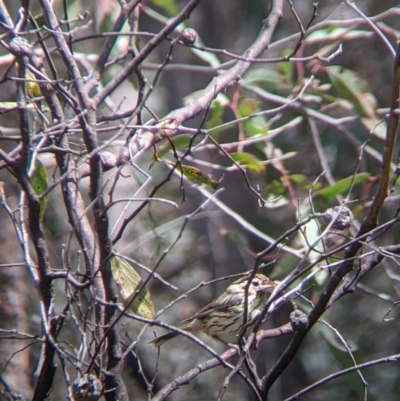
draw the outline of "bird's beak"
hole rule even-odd
[[[275,287],[280,284],[280,281],[271,281],[270,283],[262,286],[258,288],[258,291],[261,292],[272,292]]]

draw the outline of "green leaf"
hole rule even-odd
[[[290,62],[282,62],[278,64],[278,69],[281,74],[286,82],[289,83],[293,84],[293,80],[295,69],[294,71],[295,66],[294,63]]]
[[[175,16],[179,12],[179,8],[175,3],[173,0],[151,0],[151,1],[154,5],[158,7],[164,11],[169,15],[171,16]]]
[[[279,72],[272,70],[268,70],[265,68],[254,68],[250,72],[246,74],[245,79],[246,83],[253,87],[259,87],[262,83],[262,87],[274,93],[276,93],[280,91],[282,84],[282,76]]]
[[[266,192],[269,196],[272,195],[276,197],[279,196],[284,195],[287,191],[285,186],[282,181],[283,180],[278,179],[276,180],[274,180],[267,185],[266,188]]]
[[[321,29],[313,32],[307,36],[305,40],[310,42],[317,41],[328,42],[330,43],[335,40],[339,40],[343,41],[344,38],[348,39],[352,38],[365,37],[366,35],[370,35],[370,31],[362,30],[351,29],[339,27],[330,27],[326,29]]]
[[[250,119],[244,123],[244,128],[247,135],[251,137],[262,135],[266,135],[268,130],[267,127],[267,123],[264,117],[262,116],[257,116]]]
[[[344,99],[348,100],[353,106],[356,111],[365,117],[374,116],[377,106],[377,101],[369,89],[367,83],[362,79],[353,71],[349,69],[342,69],[342,67],[336,66],[327,66],[326,70],[328,77],[337,93]]]
[[[262,116],[255,116],[244,122],[244,127],[246,134],[252,137],[256,135],[262,134],[266,134],[267,130],[267,120]],[[240,117],[249,117],[259,112],[260,112],[260,101],[252,98],[244,98],[239,101],[238,110]]]
[[[112,256],[110,261],[111,265],[111,270],[114,281],[122,298],[124,301],[125,306],[129,304],[128,309],[133,313],[148,319],[154,319],[155,315],[154,305],[151,300],[149,291],[143,286],[143,282],[138,274],[129,263],[125,261],[122,257],[116,256]]]
[[[216,190],[222,180],[217,181],[212,179],[207,175],[197,168],[192,166],[181,164],[180,163],[177,167],[189,180],[197,184],[205,184],[210,187]]]
[[[365,181],[370,177],[370,173],[360,173],[356,175],[348,177],[337,182],[334,186],[325,188],[318,191],[314,193],[314,197],[321,197],[325,198],[329,202],[334,200],[337,195],[341,195],[347,192],[350,188],[351,184],[356,185],[361,183]]]
[[[310,182],[305,175],[299,174],[294,174],[289,176],[292,182],[304,188],[309,188]]]
[[[245,75],[244,80],[250,87],[257,88],[261,88],[273,93],[282,94],[289,94],[293,89],[293,83],[287,79],[290,74],[289,69],[292,67],[286,67],[288,71],[282,72],[264,68],[256,68]]]
[[[373,132],[374,136],[378,137],[379,139],[384,140],[386,136],[387,126],[386,121],[379,116],[374,114],[374,115],[369,116],[365,117],[361,117],[361,121],[366,128],[367,128],[369,132]]]
[[[38,26],[38,27],[42,28],[46,26],[46,20],[43,14],[41,13],[42,14],[38,14],[34,16],[33,17],[33,18]],[[37,27],[33,24],[30,24],[32,28],[36,28]]]
[[[36,80],[35,76],[29,71],[27,71],[26,77],[28,80],[26,84],[26,90],[30,97],[38,97],[42,96],[41,90],[39,84]]]
[[[318,182],[319,183],[314,184],[308,180],[306,176],[301,174],[293,174],[289,176],[289,177],[294,184],[298,185],[303,188],[307,190],[309,190],[313,185],[314,191],[315,190],[317,190],[321,188],[322,184]]]
[[[30,179],[32,187],[37,195],[43,194],[48,188],[48,182],[46,169],[40,161],[41,160],[35,159],[35,166],[32,174]],[[47,196],[44,196],[40,202],[40,220],[42,220],[47,203]]]
[[[226,95],[220,93],[212,102],[210,107],[211,115],[210,119],[204,124],[207,129],[218,128],[211,131],[210,135],[211,134],[214,139],[218,140],[219,136],[223,131],[217,127],[223,123],[223,116],[225,107],[229,104],[229,100]]]
[[[205,124],[205,128],[209,130],[212,129],[211,133],[213,138],[218,140],[219,136],[222,132],[222,130],[217,128],[223,123],[223,122],[222,118],[218,117],[211,117]]]
[[[211,118],[221,118],[223,115],[224,110],[224,106],[218,101],[214,100],[211,104],[210,111],[211,109]]]
[[[186,106],[195,101],[201,96],[203,95],[204,91],[202,90],[198,90],[193,92],[192,92],[187,95],[183,98],[183,105]],[[210,107],[211,109],[217,105],[217,104],[224,108],[225,106],[229,104],[229,98],[224,94],[219,93],[217,96],[212,102]]]
[[[259,106],[261,102],[258,100],[251,98],[242,98],[239,102],[238,106],[238,110],[241,117],[245,117],[253,114],[259,111]]]
[[[265,167],[261,162],[260,160],[256,158],[257,157],[252,154],[247,152],[243,152],[239,153],[233,152],[235,153],[231,153],[231,157],[237,162],[241,165],[245,165],[248,169],[254,171],[258,173],[262,173],[265,172]]]

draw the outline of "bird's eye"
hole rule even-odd
[[[256,287],[260,286],[259,285],[259,281],[257,280],[253,280],[252,285]]]

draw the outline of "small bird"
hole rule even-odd
[[[250,277],[246,276],[235,281],[227,287],[226,291],[199,311],[189,318],[184,320],[179,328],[188,332],[192,332],[201,331],[211,337],[219,340],[227,344],[236,344],[238,340],[238,336],[243,326],[243,320],[245,296],[245,287]],[[251,322],[262,310],[270,294],[279,283],[278,281],[273,281],[261,274],[256,274],[252,280],[248,289],[247,306],[247,323]],[[173,332],[169,332],[154,339],[150,344],[155,348],[159,347],[166,342],[179,335],[179,333]],[[246,334],[250,331],[251,327],[249,325]]]

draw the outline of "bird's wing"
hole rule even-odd
[[[242,302],[241,296],[235,291],[229,291],[229,286],[227,291],[219,297],[204,307],[192,316],[189,318],[184,320],[183,323],[186,323],[194,319],[203,319],[209,315],[212,310],[219,311],[225,311],[229,308]]]

